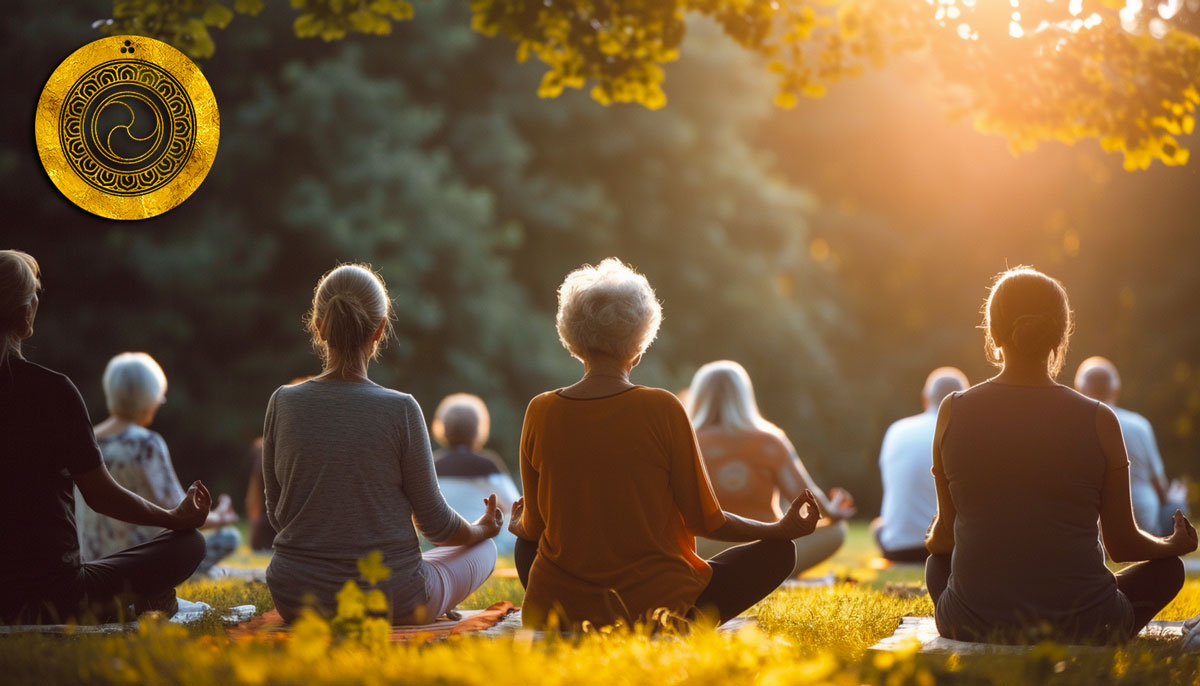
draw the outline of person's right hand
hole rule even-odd
[[[201,481],[197,480],[189,488],[180,504],[171,510],[172,523],[168,528],[179,530],[200,528],[206,522],[212,502],[211,495]]]
[[[1166,540],[1172,551],[1172,555],[1179,556],[1185,555],[1196,550],[1198,545],[1196,530],[1179,509],[1173,516],[1174,528],[1173,532]]]
[[[487,498],[483,500],[486,509],[485,512],[475,524],[481,531],[485,538],[493,538],[499,533],[503,524],[503,512],[497,503],[497,495],[493,493]]]
[[[788,510],[776,524],[781,538],[794,539],[809,535],[815,530],[821,517],[821,513],[816,499],[810,490],[806,489],[802,495],[794,500]]]
[[[524,498],[522,497],[514,501],[512,505],[510,519],[508,525],[508,531],[518,538],[522,538],[523,530],[521,526],[521,522],[524,509]]]

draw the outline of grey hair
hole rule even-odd
[[[610,257],[595,266],[585,265],[567,275],[558,290],[557,329],[561,343],[576,359],[585,360],[593,354],[605,354],[624,361],[632,360],[645,352],[656,336],[662,319],[661,306],[646,278],[618,259]]]
[[[445,397],[437,407],[431,429],[435,440],[440,444],[447,447],[466,445],[473,448],[486,444],[490,434],[490,418],[485,402],[475,394],[457,393]]]
[[[102,383],[109,411],[115,416],[126,418],[136,418],[160,400],[166,392],[167,382],[165,374],[157,362],[149,355],[143,352],[126,352],[113,357],[108,363],[103,374]]]

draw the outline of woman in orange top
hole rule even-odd
[[[585,365],[584,378],[574,385],[537,396],[528,406],[521,439],[520,462],[525,498],[514,505],[511,529],[518,539],[514,555],[526,592],[523,613],[527,627],[631,624],[651,618],[664,607],[670,618],[696,618],[703,611],[720,623],[733,618],[777,588],[795,564],[792,539],[812,533],[820,516],[816,500],[808,492],[795,500],[783,516],[764,523],[723,512],[710,485],[686,411],[671,392],[631,384],[628,375],[657,333],[662,311],[646,279],[614,258],[571,272],[560,287],[557,326],[562,344]],[[705,562],[695,553],[695,535],[734,542],[748,542]]]
[[[697,371],[689,390],[687,405],[708,471],[712,476],[717,496],[728,510],[744,517],[771,521],[782,515],[781,503],[786,504],[807,490],[813,493],[825,517],[814,534],[795,541],[796,561],[792,573],[793,577],[833,556],[845,541],[846,532],[844,520],[856,514],[851,496],[840,488],[832,489],[830,498],[814,483],[783,431],[762,417],[757,406],[750,377],[738,362],[723,360],[706,364]],[[697,538],[697,551],[704,556],[716,555],[731,546],[728,542],[706,538]]]

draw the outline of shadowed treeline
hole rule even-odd
[[[890,72],[837,88],[830,98],[788,112],[772,111],[770,76],[727,40],[697,23],[668,81],[670,105],[662,111],[600,106],[578,93],[548,102],[534,98],[539,68],[514,64],[509,43],[488,41],[469,30],[465,9],[444,1],[419,5],[420,21],[383,38],[356,38],[331,45],[292,37],[288,10],[270,4],[260,20],[231,24],[214,59],[203,65],[222,110],[221,147],[209,179],[187,203],[162,217],[130,225],[100,220],[72,208],[48,182],[32,147],[32,107],[49,72],[76,47],[99,36],[89,22],[106,14],[104,3],[49,4],[23,0],[7,10],[3,47],[14,105],[0,112],[0,193],[8,209],[4,243],[36,254],[45,271],[46,294],[28,357],[71,375],[96,416],[104,410],[98,382],[105,360],[120,350],[148,350],[170,377],[170,402],[155,426],[169,439],[182,479],[204,478],[223,490],[240,487],[244,451],[261,426],[266,399],[278,384],[318,369],[300,322],[317,277],[338,260],[368,260],[381,271],[397,301],[397,341],[384,353],[378,380],[416,394],[428,415],[442,394],[478,392],[493,411],[493,445],[512,465],[524,406],[533,393],[569,381],[577,370],[553,334],[554,288],[568,269],[615,253],[653,281],[665,308],[661,339],[635,373],[635,381],[678,389],[709,359],[737,358],[755,379],[764,414],[787,431],[816,479],[844,484],[858,495],[863,513],[876,507],[878,442],[891,419],[918,411],[921,380],[936,365],[955,364],[982,380],[978,311],[987,278],[1008,264],[1031,263],[1065,280],[1080,318],[1067,369],[1090,354],[1106,354],[1123,369],[1126,402],[1156,423],[1169,473],[1193,470],[1200,399],[1195,308],[1194,167],[1129,174],[1094,149],[1053,147],[1013,160],[1002,142],[947,123],[938,106],[909,92],[923,77]]]

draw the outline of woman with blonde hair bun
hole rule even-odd
[[[1032,268],[1018,267],[1001,273],[992,286],[984,308],[985,353],[1001,371],[987,382],[946,396],[938,410],[932,456],[938,511],[927,536],[926,580],[941,635],[965,641],[1112,643],[1130,640],[1179,592],[1185,578],[1180,557],[1197,549],[1196,530],[1178,510],[1174,515],[1174,531],[1167,539],[1149,535],[1137,528],[1131,506],[1129,462],[1117,417],[1108,406],[1054,381],[1063,364],[1074,323],[1066,291],[1060,282]],[[1114,574],[1105,564],[1105,549],[1115,562],[1135,562]]]
[[[698,438],[699,445],[719,500],[727,510],[745,517],[766,520],[782,515],[781,503],[789,503],[807,490],[814,495],[825,516],[813,534],[795,540],[796,562],[792,570],[793,577],[833,556],[846,540],[846,525],[844,520],[854,515],[853,501],[849,493],[839,488],[832,489],[830,498],[815,484],[784,432],[763,417],[759,411],[749,375],[739,363],[727,359],[704,364],[695,374],[690,386],[686,405]],[[697,538],[697,551],[703,556],[713,556],[730,547],[729,543],[703,538]]]
[[[263,436],[263,473],[266,513],[276,531],[275,552],[267,571],[267,584],[282,618],[292,622],[303,605],[329,615],[336,609],[336,594],[349,579],[365,587],[356,562],[378,549],[392,574],[379,584],[388,599],[390,618],[403,623],[427,624],[448,612],[486,580],[496,564],[497,550],[491,540],[500,530],[504,518],[493,493],[485,502],[485,513],[476,523],[468,523],[448,505],[437,486],[428,434],[420,406],[411,395],[379,386],[368,377],[368,366],[392,332],[392,303],[381,277],[366,264],[344,264],[328,272],[319,281],[305,322],[324,365],[321,375],[274,391],[267,408]],[[414,523],[436,548],[422,555]]]

